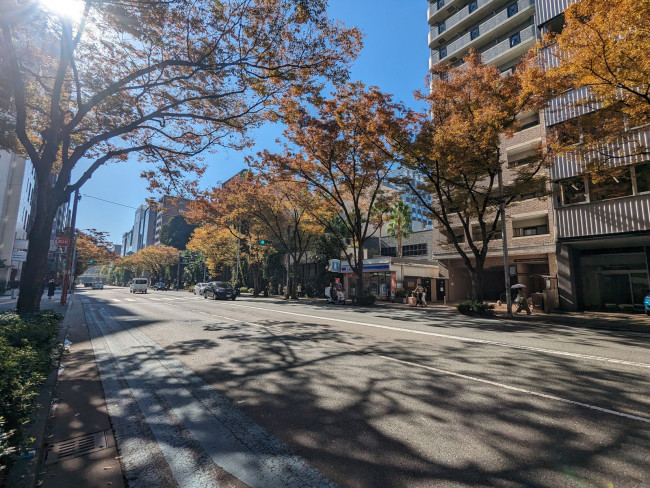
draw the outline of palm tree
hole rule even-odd
[[[391,211],[387,231],[389,237],[397,238],[397,257],[402,257],[402,242],[403,238],[407,238],[411,233],[411,222],[412,224],[411,210],[409,206],[400,199]]]

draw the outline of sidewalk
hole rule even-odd
[[[41,302],[41,309],[56,309],[65,315],[59,337],[67,346],[58,370],[49,377],[39,398],[41,412],[32,429],[36,448],[34,457],[26,460],[21,459],[11,471],[8,486],[31,488],[35,486],[47,488],[97,488],[102,487],[123,488],[124,483],[114,438],[106,408],[104,395],[98,372],[81,301],[77,296],[71,295],[67,306],[60,306],[58,293],[51,302],[46,299]]]

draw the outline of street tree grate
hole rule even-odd
[[[111,447],[112,434],[110,430],[106,430],[73,438],[58,442],[48,446],[44,465],[46,465],[82,456]]]

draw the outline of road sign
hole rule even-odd
[[[58,247],[66,247],[70,244],[70,240],[69,237],[65,236],[60,236],[55,239],[55,242]]]
[[[12,251],[11,261],[24,261],[26,260],[27,252],[25,251]]]
[[[340,272],[341,269],[340,260],[335,259],[331,259],[329,262],[329,271],[334,272]]]

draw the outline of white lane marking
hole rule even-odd
[[[125,300],[130,302],[134,302],[139,301],[134,299],[128,298],[126,298]]]
[[[374,324],[363,322],[319,316],[301,313],[284,311],[231,303],[231,306],[271,312],[302,317],[336,322],[394,331],[411,333],[413,334],[451,339],[466,342],[483,344],[542,353],[553,355],[613,363],[650,369],[650,364],[617,359],[585,354],[562,351],[523,345],[519,345],[490,340],[465,337],[426,331],[422,331],[398,327]]]
[[[110,299],[114,302],[121,302],[121,299],[115,298]]]
[[[650,418],[643,417],[597,406],[544,393],[537,392],[530,390],[505,384],[476,377],[416,363],[378,354],[371,353],[369,355],[402,364],[460,378],[526,394],[537,397],[569,404],[613,415],[643,422],[650,423]],[[246,325],[263,328],[267,328],[267,325],[243,321],[208,312],[200,311],[193,309],[192,312],[203,314],[233,322],[239,322]],[[242,305],[237,306],[258,309],[258,307],[249,307]],[[292,312],[282,312],[294,315],[299,315]],[[351,322],[340,319],[333,319],[338,321]],[[409,331],[408,329],[395,328],[395,329]],[[362,325],[372,325],[370,324],[358,323]],[[378,326],[382,328],[389,328],[384,326]],[[431,333],[435,336],[440,334]]]
[[[650,418],[643,417],[597,406],[560,397],[553,395],[537,392],[530,390],[484,379],[472,376],[445,370],[408,361],[406,361],[382,355],[370,354],[376,357],[406,365],[460,378],[522,393],[537,397],[578,406],[617,416],[648,423],[650,424]]]

